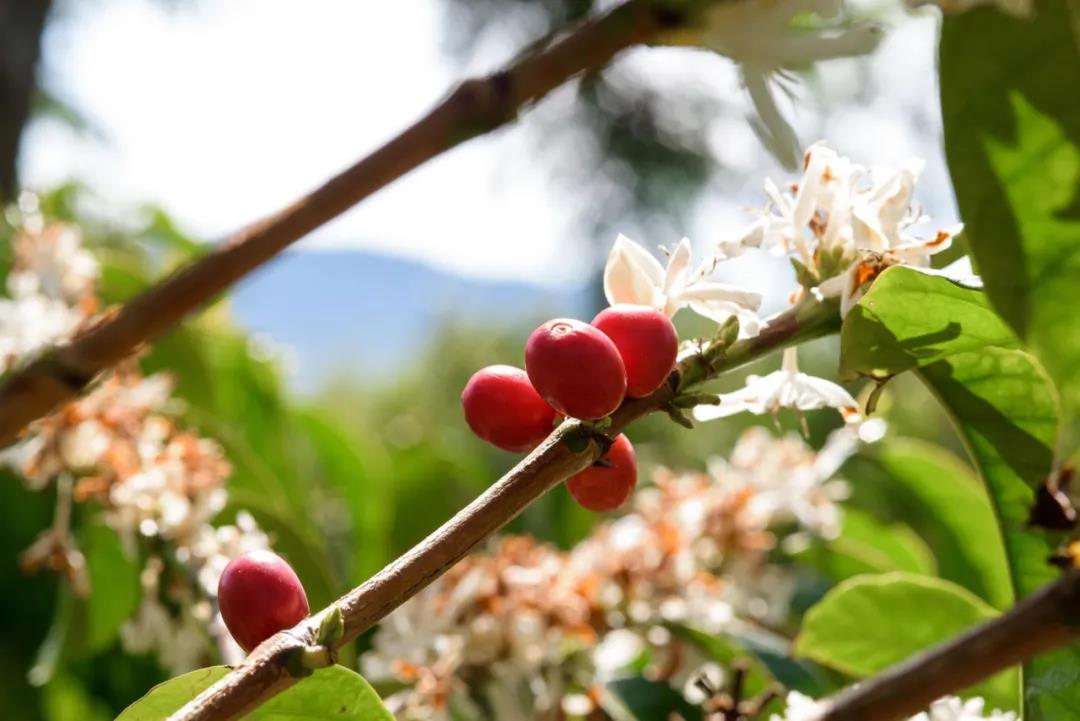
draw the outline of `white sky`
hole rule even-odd
[[[229,0],[183,3],[173,10],[150,0],[105,0],[73,4],[65,22],[54,24],[45,42],[49,86],[86,116],[103,138],[77,136],[55,122],[37,122],[29,132],[21,168],[28,185],[46,187],[71,177],[85,178],[110,205],[123,209],[144,201],[158,202],[194,235],[213,240],[283,205],[379,145],[430,107],[450,86],[459,71],[442,51],[441,4],[436,0],[378,3],[319,0]],[[543,146],[527,116],[522,125],[467,144],[427,164],[303,241],[301,247],[356,246],[416,257],[462,274],[559,282],[580,277],[566,255],[582,241],[571,210],[575,199],[561,196],[538,158]],[[956,219],[938,140],[940,131],[933,66],[935,19],[894,20],[886,42],[871,64],[830,63],[820,81],[828,87],[847,87],[858,73],[871,72],[881,90],[831,107],[799,106],[795,124],[804,134],[821,132],[860,163],[895,162],[915,153],[929,160],[919,196],[941,226]],[[784,177],[740,119],[724,118],[711,127],[712,147],[724,164],[746,171],[741,187],[726,181],[707,196],[688,231],[701,244],[744,224],[743,205],[760,205],[763,176]],[[628,59],[630,69],[661,85],[665,78],[691,79],[746,104],[729,62],[701,53],[673,50],[641,50]],[[513,49],[487,47],[472,71],[494,65]],[[539,112],[555,113],[571,99],[564,92]],[[656,245],[677,239],[639,239]]]

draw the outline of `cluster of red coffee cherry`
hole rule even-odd
[[[525,370],[497,364],[474,373],[461,395],[468,426],[481,438],[502,449],[515,452],[529,452],[548,436],[558,415],[589,421],[603,420],[619,407],[625,397],[637,398],[649,395],[665,382],[676,361],[678,341],[676,331],[666,314],[646,306],[616,305],[600,313],[590,325],[576,320],[556,319],[543,324],[529,337],[525,350]],[[303,585],[289,563],[270,551],[251,551],[229,562],[219,580],[218,599],[222,617],[233,638],[248,652],[279,631],[291,628],[309,615],[309,607]],[[628,439],[620,433],[598,463],[566,481],[571,494],[582,506],[595,511],[610,511],[625,503],[635,486],[637,473],[635,453]]]
[[[503,364],[480,369],[471,377],[460,396],[467,423],[477,436],[499,448],[514,452],[529,452],[548,436],[558,415],[586,421],[600,421],[615,411],[625,398],[645,397],[662,386],[674,367],[678,351],[678,336],[667,315],[650,307],[620,304],[605,309],[589,324],[570,319],[554,319],[543,324],[532,333],[525,346],[525,370]],[[636,457],[630,441],[620,433],[597,464],[571,477],[567,482],[569,492],[582,506],[595,511],[610,511],[622,505],[630,497],[637,479]]]

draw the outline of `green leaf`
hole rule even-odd
[[[226,675],[230,670],[224,666],[213,666],[192,671],[155,686],[140,699],[129,706],[117,717],[116,721],[161,721],[177,710],[203,690]]]
[[[320,477],[324,485],[338,494],[341,499],[340,507],[347,512],[350,529],[347,540],[352,557],[349,578],[352,584],[357,584],[375,573],[393,558],[387,556],[390,551],[395,502],[393,481],[394,475],[387,452],[378,441],[357,432],[349,432],[349,424],[324,412],[311,409],[294,413],[294,420],[311,445],[313,453],[311,472]]]
[[[885,377],[915,367],[952,417],[983,480],[1000,525],[1015,597],[1022,597],[1054,579],[1058,572],[1047,561],[1059,542],[1053,535],[1026,523],[1038,488],[1051,471],[1059,427],[1059,410],[1053,386],[1038,361],[993,330],[993,321],[978,292],[936,284],[939,295],[921,298],[926,317],[938,320],[919,324],[917,314],[898,311],[896,307],[915,302],[911,284],[927,287],[910,269],[893,268],[878,280],[893,279],[888,285],[875,285],[858,305],[871,307],[848,314],[842,337],[842,363],[852,374]],[[1035,661],[1025,667],[1025,719],[1036,721],[1053,718],[1063,708],[1080,708],[1080,651],[1063,651]],[[959,319],[957,333],[933,332],[945,316]]]
[[[873,458],[911,505],[912,511],[908,514],[934,550],[938,561],[940,575],[969,589],[997,608],[1004,609],[1011,605],[1013,596],[1005,554],[995,515],[986,493],[979,480],[968,466],[944,449],[929,443],[900,438],[881,444]]]
[[[724,634],[714,635],[690,626],[679,624],[668,624],[669,629],[679,637],[689,642],[710,659],[726,669],[736,662],[743,663],[748,671],[743,685],[747,696],[757,695],[774,683],[778,683],[789,689],[798,691],[814,697],[822,697],[834,690],[820,668],[810,662],[792,659],[788,653],[788,640],[765,635],[753,636],[746,634]]]
[[[52,680],[42,691],[42,703],[43,717],[49,721],[69,721],[73,719],[80,721],[109,721],[112,717],[107,704],[94,696],[82,681],[70,675],[62,674]]]
[[[748,672],[745,681],[747,695],[759,694],[768,684],[776,680],[774,676],[764,664],[735,640],[726,635],[714,635],[688,625],[671,623],[667,626],[675,635],[691,643],[708,658],[726,669],[738,660],[745,664]]]
[[[1047,478],[1051,467],[1058,426],[1056,402],[1049,382],[1036,360],[1021,351],[985,347],[979,352],[961,354],[928,366],[920,372],[951,414],[985,482],[1003,531],[1005,548],[1015,589],[1020,597],[1057,578],[1057,570],[1047,562],[1057,544],[1047,532],[1027,526],[1037,487]]]
[[[649,680],[639,676],[634,676],[614,680],[607,683],[601,696],[600,703],[604,710],[617,721],[651,721],[671,718],[672,714],[677,713],[686,721],[700,721],[703,717],[701,708],[691,704],[676,690],[666,683]]]
[[[883,523],[864,511],[854,508],[845,508],[839,537],[817,544],[793,554],[799,561],[816,569],[831,579],[839,581],[862,574],[902,571],[926,575],[937,575],[937,562],[929,547],[910,527],[899,523]]]
[[[116,532],[102,523],[95,521],[82,529],[80,543],[85,556],[90,581],[91,595],[81,604],[83,627],[81,650],[90,654],[108,648],[116,640],[120,628],[134,613],[138,605],[140,594],[138,565],[126,553]]]
[[[814,698],[824,697],[837,690],[837,686],[824,669],[809,660],[792,658],[790,640],[761,628],[748,627],[730,633],[731,640],[751,654],[767,669],[770,675],[786,689],[799,691]]]
[[[980,292],[962,288],[946,280],[897,266],[886,271],[846,318],[842,332],[841,366],[854,375],[890,376],[915,367],[952,416],[973,457],[1000,520],[1014,587],[1022,595],[1053,579],[1055,571],[1046,561],[1054,545],[1043,531],[1028,528],[1027,519],[1037,488],[1050,473],[1058,427],[1058,411],[1052,387],[1038,363],[1029,355],[1012,347],[1011,336],[985,303]],[[954,330],[942,331],[952,323]]]
[[[33,664],[27,672],[27,682],[33,686],[42,686],[52,680],[69,644],[69,633],[72,625],[73,609],[75,602],[70,586],[66,584],[60,584],[57,591],[57,600],[53,618],[44,639],[36,652]]]
[[[332,666],[316,672],[270,700],[253,712],[244,717],[245,721],[322,721],[329,718],[344,721],[393,721],[393,717],[386,709],[370,685],[358,674],[341,666]],[[228,667],[217,666],[200,669],[180,676],[155,687],[139,700],[123,711],[115,721],[162,721],[198,694],[228,673]]]
[[[998,612],[965,589],[947,581],[903,573],[853,578],[837,586],[806,614],[794,647],[794,653],[857,678],[864,678],[880,672],[925,648],[949,639],[972,626],[995,617]],[[994,677],[972,690],[972,694],[984,696],[991,705],[1012,710],[1018,706],[1016,672],[1008,671]]]
[[[973,350],[986,346],[1014,347],[1017,339],[1004,321],[993,311],[981,291],[963,286],[943,277],[929,275],[909,268],[897,266],[885,270],[846,318],[842,326],[840,373],[842,378],[870,377],[882,379],[960,352]]]
[[[987,348],[980,352],[962,354],[926,367],[921,373],[953,415],[986,484],[1002,528],[1007,558],[1015,594],[1020,598],[1057,578],[1058,572],[1046,561],[1059,544],[1054,534],[1028,525],[1028,515],[1035,499],[1035,490],[1050,472],[1058,426],[1057,399],[1043,370],[1035,359],[1020,351]],[[1080,709],[1080,650],[1072,648],[1039,657],[1024,667],[1024,718],[1028,721],[1048,721],[1073,715]]]
[[[947,157],[967,238],[994,307],[1027,342],[1057,382],[1070,409],[1080,407],[1080,323],[1076,322],[1075,295],[1080,279],[1080,94],[1080,53],[1076,36],[1078,6],[1075,0],[1043,0],[1033,6],[1034,18],[1021,22],[988,8],[945,18],[940,47],[941,93]]]

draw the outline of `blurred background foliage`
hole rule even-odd
[[[318,608],[378,570],[466,504],[516,461],[514,455],[495,450],[475,438],[461,419],[458,394],[474,369],[492,363],[521,363],[523,340],[539,318],[523,318],[520,325],[496,329],[446,322],[408,366],[376,382],[342,371],[313,396],[297,400],[286,391],[276,350],[231,322],[227,298],[152,347],[141,361],[146,371],[166,371],[176,378],[181,423],[221,442],[233,467],[224,521],[239,509],[248,509],[304,579],[313,608]],[[82,506],[79,523],[95,592],[85,602],[74,598],[63,583],[47,572],[28,577],[18,568],[17,557],[51,521],[53,491],[31,492],[16,478],[6,477],[0,487],[2,507],[20,509],[0,526],[0,617],[0,696],[8,700],[9,717],[29,720],[108,719],[166,675],[152,656],[132,657],[121,650],[117,630],[137,606],[137,564],[124,555],[113,531],[93,522],[94,508]],[[828,557],[811,549],[798,560],[807,568],[799,605],[809,605],[834,583],[859,572],[904,569],[934,574],[967,567],[948,528],[890,477],[896,472],[874,454],[894,451],[909,458],[895,464],[928,463],[933,473],[949,472],[981,497],[972,473],[955,453],[961,451],[947,421],[921,386],[901,378],[887,390],[880,405],[891,424],[890,436],[909,439],[852,459],[843,475],[853,483],[853,497],[848,506],[857,526]],[[102,292],[107,302],[120,302],[198,251],[198,244],[182,235],[162,212],[147,207],[141,227],[116,229],[78,211],[83,191],[71,185],[42,198],[49,215],[78,222],[103,266]],[[726,453],[743,427],[770,421],[744,415],[687,432],[659,415],[642,421],[630,431],[642,461],[642,482],[655,465],[701,469],[708,456]],[[568,547],[585,536],[599,517],[578,507],[561,487],[531,506],[510,528]],[[835,341],[812,343],[801,356],[806,370],[829,376],[837,366]],[[838,421],[833,412],[809,414],[809,441],[818,446]],[[772,370],[773,358],[716,383],[718,390],[734,389],[746,373]],[[707,331],[681,316],[683,337]],[[798,432],[797,418],[784,416],[780,423],[786,432]],[[902,406],[891,402],[895,394],[905,397]]]
[[[226,519],[240,509],[249,510],[304,580],[313,608],[320,608],[420,540],[507,470],[517,458],[488,447],[470,434],[460,415],[458,395],[472,371],[492,363],[522,364],[522,344],[541,316],[497,328],[447,319],[406,366],[373,380],[343,368],[317,392],[300,399],[288,394],[277,349],[233,323],[227,298],[154,345],[141,361],[146,371],[166,371],[176,377],[181,422],[220,442],[233,466]],[[87,601],[76,600],[55,575],[26,576],[18,567],[17,557],[52,520],[53,491],[31,492],[14,477],[0,478],[0,507],[11,509],[0,529],[0,698],[5,699],[5,717],[27,721],[108,720],[166,675],[153,657],[128,656],[118,645],[119,624],[137,607],[137,562],[125,557],[111,531],[93,523],[94,508],[82,507],[79,522],[95,591]],[[578,84],[574,118],[549,118],[542,142],[572,145],[576,162],[548,169],[571,186],[589,187],[589,238],[611,238],[613,228],[639,227],[653,238],[677,237],[689,208],[719,168],[706,143],[707,119],[730,111],[692,88],[665,88],[663,96],[617,64]],[[952,578],[1000,606],[999,592],[970,570],[970,552],[957,537],[957,524],[943,523],[924,497],[888,480],[919,463],[955,479],[985,504],[947,419],[916,379],[897,378],[878,404],[890,423],[890,438],[907,438],[851,460],[843,475],[852,483],[851,518],[840,547],[827,557],[811,549],[799,560],[807,567],[800,599],[805,608],[837,581],[863,571],[910,570]],[[72,184],[42,196],[45,214],[77,223],[103,266],[102,292],[106,303],[120,302],[200,251],[201,244],[178,229],[161,209],[144,208],[137,224],[115,227],[86,212],[87,189]],[[475,43],[497,41],[519,46],[594,11],[594,0],[446,0],[448,50],[465,64]],[[630,434],[642,460],[643,480],[657,464],[700,469],[711,454],[725,454],[742,428],[771,420],[741,416],[689,432],[658,416],[637,424]],[[35,109],[79,121],[33,85],[33,43],[9,67],[17,83],[1,88],[0,195],[13,187],[18,134],[29,111],[17,113],[37,93]],[[598,517],[579,508],[560,487],[533,505],[509,527],[567,547],[586,535]],[[11,33],[37,38],[45,24],[45,13],[27,18],[25,28],[5,21],[17,9],[48,8],[48,3],[0,0],[0,47],[13,52]],[[804,370],[830,377],[836,372],[837,343],[829,340],[812,344],[801,356]],[[833,413],[814,413],[808,417],[810,443],[820,445],[837,422]],[[771,371],[777,360],[771,358],[715,384],[720,391],[737,388],[746,373]],[[680,317],[682,337],[709,331]],[[9,237],[0,237],[0,275],[5,268]],[[677,125],[664,112],[674,102],[682,111]],[[798,432],[796,418],[782,418],[783,431]],[[602,249],[593,252],[598,275]]]

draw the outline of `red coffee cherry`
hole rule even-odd
[[[308,601],[301,582],[289,564],[274,553],[263,549],[245,553],[232,560],[226,567],[219,581],[218,594],[219,607],[226,626],[239,645],[246,651],[250,651],[275,633],[293,626],[309,615]]]
[[[594,465],[567,479],[567,488],[575,500],[585,508],[598,512],[612,511],[623,505],[630,497],[636,484],[637,476],[636,458],[632,445],[625,435],[620,434],[602,459],[608,466]]]
[[[597,329],[580,321],[565,319],[554,319],[536,329],[528,339],[525,350],[526,368],[530,381],[543,398],[557,411],[564,415],[583,420],[594,420],[606,417],[619,406],[626,392],[626,372],[617,348],[609,338]]]
[[[527,452],[536,447],[550,432],[556,416],[555,410],[544,401],[531,384],[525,370],[505,365],[494,365],[482,369],[473,374],[462,392],[461,401],[467,423],[478,437],[504,450],[515,452]]]
[[[650,307],[638,305],[618,304],[602,311],[591,323],[610,338],[618,349],[624,364],[627,376],[627,396],[636,398],[649,395],[663,384],[674,366],[678,351],[678,337],[672,322],[666,314]]]

